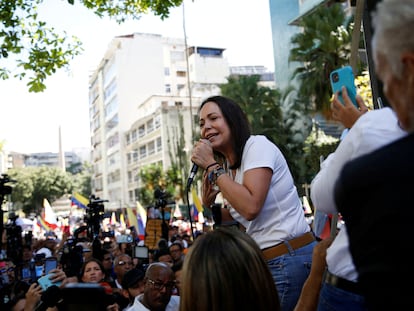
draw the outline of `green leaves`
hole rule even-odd
[[[67,173],[56,167],[29,167],[25,168],[14,168],[9,170],[8,172],[11,179],[17,180],[17,183],[13,186],[12,201],[17,203],[22,206],[25,213],[38,212],[42,206],[43,200],[46,197],[49,201],[53,201],[68,192],[69,194],[72,189],[72,177]]]
[[[0,35],[0,57],[2,65],[0,69],[0,78],[4,80],[11,77],[28,80],[29,92],[40,92],[46,89],[45,80],[59,69],[69,67],[70,61],[83,52],[82,44],[78,38],[64,33],[59,35],[53,28],[49,28],[46,22],[38,19],[37,7],[44,0],[20,0],[16,1],[0,1],[0,20],[1,24]],[[108,16],[121,23],[128,19],[139,19],[141,15],[151,12],[163,19],[169,16],[169,10],[180,5],[183,0],[120,0],[116,1],[108,0],[80,0],[78,1],[100,17]],[[68,5],[74,5],[75,0],[67,0]]]
[[[3,26],[0,32],[0,41],[1,57],[9,60],[1,63],[9,65],[0,68],[0,78],[7,79],[12,76],[21,80],[26,79],[28,80],[27,84],[30,92],[42,92],[46,87],[44,83],[47,77],[55,73],[59,68],[68,67],[70,61],[82,52],[81,43],[76,37],[69,38],[66,34],[59,34],[55,32],[53,28],[48,28],[46,22],[38,20],[37,10],[37,6],[43,0],[23,0],[19,1],[3,1],[1,5],[0,20]]]
[[[308,109],[312,111],[320,111],[326,115],[330,108],[330,99],[332,94],[329,82],[329,75],[331,71],[337,68],[349,63],[351,44],[352,28],[353,24],[347,18],[340,4],[336,4],[331,6],[320,6],[313,13],[303,17],[300,26],[303,27],[303,31],[293,36],[291,41],[294,47],[290,53],[289,61],[297,62],[300,64],[294,72],[294,77],[300,81],[299,94],[301,98],[308,99],[306,103]]]

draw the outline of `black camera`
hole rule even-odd
[[[339,74],[336,72],[335,71],[332,75],[332,81],[336,83],[339,81]]]
[[[112,238],[115,236],[114,231],[115,230],[111,230],[109,231],[103,231],[101,234],[102,238],[107,238],[105,237]]]
[[[2,174],[0,178],[0,195],[3,196],[8,195],[12,193],[12,187],[9,185],[5,185],[8,183],[13,183],[17,182],[17,181],[10,179],[8,175],[6,174]]]

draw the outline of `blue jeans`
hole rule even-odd
[[[330,284],[324,282],[321,289],[318,306],[318,311],[350,311],[348,310],[357,311],[366,311],[365,300],[363,296],[347,291],[345,291]]]
[[[270,270],[276,285],[278,291],[281,307],[281,311],[290,311],[294,309],[301,292],[303,285],[309,274],[311,266],[313,249],[317,242],[315,241],[296,250],[291,250],[290,253],[283,255],[267,261]]]

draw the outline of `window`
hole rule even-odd
[[[160,128],[161,124],[161,117],[162,116],[158,115],[154,117],[154,124],[156,129]]]
[[[147,155],[146,146],[144,145],[145,146],[141,146],[139,151],[140,159],[142,159],[146,157]]]
[[[145,134],[145,125],[141,125],[138,130],[139,134],[139,136],[140,138],[144,136]]]
[[[137,139],[137,132],[135,128],[133,131],[132,129],[131,138],[132,142],[135,142]]]
[[[131,142],[131,135],[132,134],[128,133],[126,135],[126,143],[128,146]]]
[[[156,144],[157,152],[163,151],[162,150],[162,142],[161,137],[158,137],[156,140]]]
[[[118,101],[117,97],[116,96],[112,98],[109,103],[105,105],[105,117],[107,118],[112,116],[118,109],[119,108]]]
[[[153,119],[149,119],[151,120],[147,121],[146,125],[147,129],[147,133],[152,133],[150,132],[154,131],[154,123]]]
[[[117,87],[116,79],[112,80],[110,84],[106,87],[104,94],[104,98],[105,100],[109,99],[116,91]]]
[[[109,131],[117,126],[119,122],[118,118],[118,114],[117,114],[106,123],[106,130]]]
[[[118,144],[119,144],[119,136],[117,132],[116,134],[112,136],[107,139],[107,147],[109,148],[113,147]]]
[[[148,146],[148,155],[151,155],[155,153],[155,142],[153,141],[149,143]]]
[[[172,62],[177,61],[184,61],[185,59],[185,55],[184,51],[171,51],[170,56]]]
[[[186,77],[186,72],[184,71],[177,71],[176,74],[177,77]]]

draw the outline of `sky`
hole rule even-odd
[[[246,66],[251,65],[264,66],[270,71],[274,71],[274,65],[269,4],[269,0],[185,0],[185,6],[171,10],[169,18],[163,21],[158,17],[151,15],[144,15],[140,20],[128,21],[120,25],[107,17],[99,18],[76,1],[74,6],[67,4],[67,0],[45,0],[40,8],[39,17],[46,22],[49,27],[54,27],[60,34],[64,31],[69,35],[76,35],[83,43],[84,52],[71,61],[69,71],[62,69],[46,80],[46,90],[41,93],[29,93],[25,81],[14,79],[4,81],[0,79],[0,142],[4,143],[3,149],[23,153],[50,152],[59,152],[59,127],[61,131],[63,151],[73,151],[90,147],[90,141],[88,99],[88,76],[97,67],[113,37],[137,32],[159,34],[166,37],[184,38],[183,23],[183,10],[185,15],[187,40],[188,45],[200,45],[226,49],[224,55],[231,66]]]

